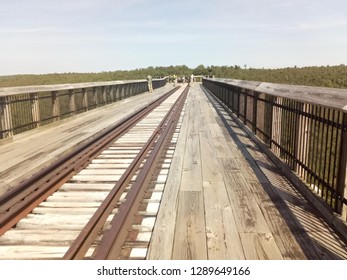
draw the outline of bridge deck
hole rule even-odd
[[[31,131],[16,135],[11,143],[7,143],[7,141],[0,142],[0,195],[24,179],[28,178],[34,173],[53,162],[79,145],[103,129],[111,126],[125,116],[139,109],[166,92],[173,87],[169,85],[163,88],[156,89],[154,94],[150,95],[146,93],[121,100],[115,103],[86,112],[60,122]]]
[[[242,129],[223,111],[218,114],[216,109],[218,105],[208,98],[198,84],[194,84],[188,97],[184,118],[157,219],[154,229],[147,258],[152,259],[347,259],[347,247],[319,215],[293,187],[289,184],[276,168],[257,148]],[[112,124],[148,101],[148,94],[142,94],[96,110],[80,115],[68,122],[16,136],[13,142],[0,145],[0,195],[16,183],[54,160],[97,131]],[[150,98],[155,98],[168,88],[156,90]]]
[[[149,250],[148,259],[319,259],[347,259],[347,247],[326,223],[322,220],[317,212],[288,182],[247,136],[245,132],[223,110],[219,115],[214,106],[219,106],[208,99],[198,83],[191,88],[177,147],[167,181]]]

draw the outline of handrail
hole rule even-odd
[[[347,89],[341,89],[301,86],[268,83],[227,79],[203,79],[203,85],[231,110],[233,114],[252,130],[255,135],[262,140],[281,161],[287,164],[306,185],[314,193],[327,205],[345,221],[347,220],[347,107]]]
[[[281,97],[296,101],[319,105],[347,112],[347,89],[342,89],[323,87],[317,87],[296,85],[282,84],[263,82],[242,80],[214,78],[215,79],[207,79],[218,83],[227,84],[252,91],[264,93],[273,96]]]
[[[0,88],[0,139],[11,138],[16,134],[42,126],[104,105],[148,91],[148,84],[146,80],[133,80],[129,81],[119,81],[99,82],[68,84],[28,86]],[[164,86],[167,80],[165,79],[155,79],[152,81],[154,89]]]

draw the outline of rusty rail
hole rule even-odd
[[[29,213],[38,205],[54,192],[69,178],[85,167],[88,163],[105,149],[108,145],[154,109],[179,88],[177,87],[159,98],[147,106],[133,113],[116,124],[113,127],[102,133],[90,141],[82,145],[72,152],[46,168],[34,175],[29,179],[23,182],[0,197],[0,236],[8,230],[15,225],[18,221]]]
[[[165,143],[171,138],[176,126],[189,89],[188,86],[153,133],[149,140],[136,157],[105,199],[71,246],[65,255],[63,259],[82,259],[94,241],[98,233],[101,229],[114,208],[123,192],[145,158],[148,157],[144,165],[138,175],[136,181],[127,194],[125,202],[121,204],[111,223],[112,225],[111,229],[105,233],[101,241],[101,244],[93,255],[94,259],[116,259],[119,253],[128,233],[128,229],[133,219],[133,216],[153,174],[164,148]]]

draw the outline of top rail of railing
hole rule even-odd
[[[241,80],[231,79],[217,78],[207,79],[208,80],[228,84],[238,87],[253,91],[270,95],[289,99],[300,102],[313,104],[339,110],[347,113],[347,89],[342,89],[322,87],[303,86],[297,85],[280,84],[264,82]]]
[[[124,85],[138,83],[143,83],[148,82],[144,79],[140,80],[125,80],[109,81],[97,82],[75,83],[64,84],[42,85],[27,86],[9,87],[0,87],[0,97],[20,94],[31,93],[36,92],[34,93],[42,92],[57,91],[70,90],[82,88],[89,88],[107,86]],[[153,82],[158,81],[165,80],[165,78],[161,79],[153,79]]]

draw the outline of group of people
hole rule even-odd
[[[174,86],[175,86],[178,81],[182,83],[189,82],[191,84],[194,80],[194,76],[192,73],[191,76],[183,76],[179,78],[178,79],[176,75],[170,75],[169,78],[169,82],[172,82]],[[152,78],[149,74],[147,77],[148,89],[148,90],[151,94],[153,91],[153,87]]]
[[[177,83],[192,83],[194,79],[194,75],[193,74],[190,76],[178,76],[178,77],[175,75],[170,75],[169,78],[169,82],[174,84],[175,85]]]

